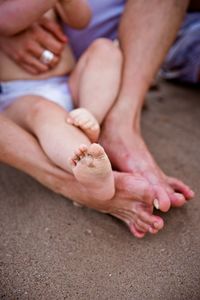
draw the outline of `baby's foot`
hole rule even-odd
[[[103,148],[98,144],[91,144],[90,146],[82,145],[75,151],[74,156],[70,158],[70,162],[72,169],[74,175],[79,182],[88,190],[92,197],[98,200],[108,200],[112,198],[114,194],[115,190],[114,185],[114,179],[110,162]]]
[[[67,120],[68,123],[76,126],[82,129],[88,137],[89,138],[91,142],[96,142],[98,139],[100,131],[100,127],[97,120],[96,119],[89,111],[84,108],[77,108],[79,109],[75,109],[70,112],[68,117]]]

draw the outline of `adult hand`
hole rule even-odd
[[[0,37],[0,46],[1,50],[19,65],[23,68],[28,72],[32,74],[38,74],[42,73],[55,66],[59,61],[61,53],[67,40],[59,25],[56,22],[45,17],[42,17],[39,21],[35,23],[26,30],[14,36],[10,37]],[[40,59],[41,56],[44,50],[48,50],[54,53],[54,57],[49,65],[45,65]]]

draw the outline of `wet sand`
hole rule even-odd
[[[60,300],[64,299],[135,300],[200,300],[200,90],[177,86],[167,83],[162,83],[159,90],[150,92],[148,106],[143,115],[143,130],[146,141],[160,165],[169,174],[180,178],[192,186],[196,193],[195,199],[184,207],[180,209],[173,209],[164,216],[165,228],[156,236],[148,235],[142,240],[138,240],[132,236],[124,225],[116,219],[85,208],[74,207],[71,202],[49,191],[29,177],[9,167],[0,165],[0,299]]]

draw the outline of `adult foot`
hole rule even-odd
[[[116,125],[113,120],[108,118],[102,130],[100,141],[104,148],[114,167],[118,170],[125,172],[133,173],[135,175],[139,175],[146,179],[151,185],[154,191],[154,195],[155,199],[154,204],[157,208],[164,212],[168,211],[171,205],[177,207],[181,206],[188,200],[194,196],[194,192],[189,187],[179,180],[165,175],[158,166],[148,150],[140,134],[133,130],[125,127],[121,124],[116,132]]]
[[[103,148],[98,144],[91,144],[90,146],[82,145],[76,150],[74,154],[70,159],[71,164],[73,173],[77,180],[88,189],[92,197],[96,199],[102,200],[106,200],[111,199],[114,195],[115,190],[114,183],[114,179],[110,162]]]
[[[115,193],[112,199],[105,201],[99,200],[92,198],[91,192],[86,187],[82,185],[77,181],[75,184],[73,178],[71,184],[69,180],[68,181],[69,186],[68,191],[73,188],[72,195],[71,193],[73,199],[80,204],[92,208],[96,210],[104,213],[109,214],[123,221],[127,225],[131,232],[135,237],[140,238],[144,237],[146,233],[150,233],[155,234],[164,227],[164,223],[161,217],[152,214],[153,212],[153,206],[154,194],[153,189],[149,183],[145,179],[140,176],[136,176],[132,174],[114,171]]]
[[[140,176],[136,176],[134,175],[121,172],[114,172],[115,178],[115,182],[116,192],[114,197],[110,201],[110,207],[105,211],[123,221],[129,228],[131,232],[135,237],[140,238],[144,237],[146,233],[156,234],[157,232],[163,228],[164,224],[162,218],[153,214],[153,205],[154,194],[153,190],[151,186],[145,179]]]
[[[78,127],[87,135],[91,142],[96,142],[98,139],[100,131],[100,127],[97,120],[96,119],[89,111],[84,108],[79,108],[71,111],[68,116],[67,121],[68,123]]]

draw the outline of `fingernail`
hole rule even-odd
[[[154,199],[153,204],[156,209],[159,210],[159,203],[158,199]]]

